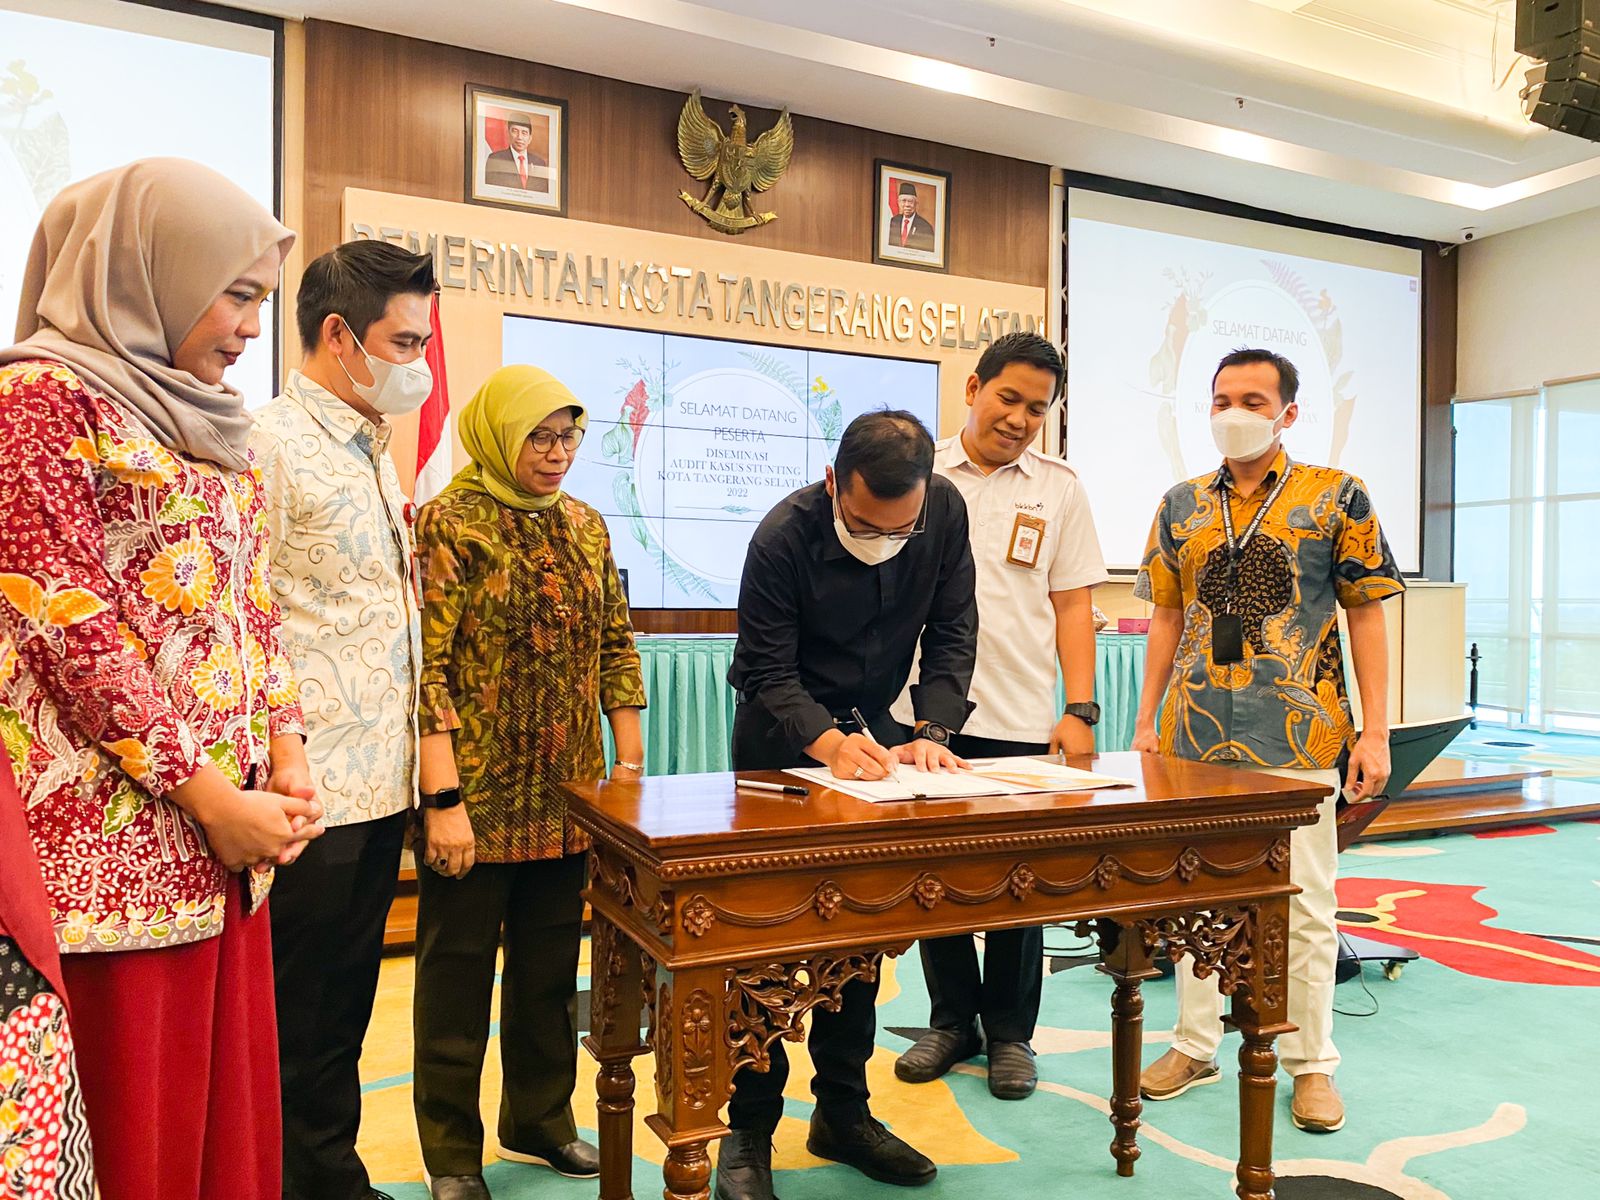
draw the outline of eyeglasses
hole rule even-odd
[[[834,512],[853,539],[867,541],[886,538],[892,541],[904,541],[925,532],[928,498],[925,492],[923,503],[917,519],[912,528],[908,530],[887,531],[874,528],[859,530],[851,527],[850,523],[846,521],[837,495],[833,497]]]
[[[558,441],[566,451],[571,452],[578,448],[584,437],[584,429],[574,426],[558,434],[549,429],[543,428],[535,429],[530,436],[530,440],[535,450],[540,453],[548,453]]]

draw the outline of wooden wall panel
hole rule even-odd
[[[1458,336],[1459,254],[1442,255],[1433,246],[1427,246],[1422,250],[1423,324],[1423,409],[1421,435],[1422,469],[1422,574],[1431,581],[1453,580],[1454,490],[1454,441],[1452,403],[1456,394]]]
[[[310,258],[338,240],[340,195],[347,186],[463,201],[464,87],[468,83],[567,99],[570,107],[568,216],[576,219],[713,239],[722,237],[685,206],[676,193],[703,187],[686,174],[676,156],[675,131],[683,94],[328,22],[308,21],[305,27],[304,241]],[[871,261],[874,159],[881,158],[952,172],[951,273],[1043,288],[1048,282],[1048,167],[795,115],[796,154],[788,172],[762,205],[780,214],[777,221],[740,235],[749,244],[833,258]],[[752,137],[771,126],[776,112],[748,109]],[[706,98],[706,109],[727,128],[727,101]]]

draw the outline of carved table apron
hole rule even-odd
[[[1096,921],[1104,973],[1112,978],[1112,1152],[1119,1176],[1133,1174],[1141,1108],[1142,980],[1153,977],[1152,952],[1163,941],[1172,957],[1190,956],[1202,978],[1215,973],[1232,1001],[1231,1023],[1241,1031],[1239,1198],[1269,1200],[1273,1193],[1272,1134],[1277,1035],[1291,1031],[1286,1006],[1290,832],[1315,821],[1319,789],[1286,778],[1126,752],[1074,761],[1137,786],[1084,793],[874,805],[816,786],[806,799],[734,789],[734,775],[671,776],[630,783],[566,784],[573,820],[594,838],[586,898],[592,907],[590,1052],[597,1060],[602,1200],[631,1199],[633,1058],[649,1049],[655,1054],[657,1111],[645,1121],[669,1148],[664,1169],[666,1200],[707,1200],[711,1170],[708,1144],[728,1132],[720,1116],[739,1068],[767,1069],[769,1047],[778,1037],[800,1040],[803,1015],[818,1005],[834,1008],[847,981],[875,976],[885,955],[899,955],[918,938],[1054,922]],[[777,773],[749,772],[740,777],[781,780]]]

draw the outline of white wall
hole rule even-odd
[[[1479,397],[1539,388],[1546,381],[1600,373],[1600,293],[1589,276],[1600,259],[1600,209],[1594,209],[1466,244],[1453,251],[1460,254],[1458,369],[1457,395]]]

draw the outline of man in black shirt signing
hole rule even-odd
[[[933,439],[910,412],[892,411],[864,414],[848,426],[826,479],[789,496],[767,515],[750,543],[740,591],[737,646],[728,678],[739,697],[732,737],[733,766],[740,770],[785,768],[819,762],[843,779],[882,780],[899,762],[930,771],[963,766],[946,745],[970,712],[967,694],[974,666],[978,617],[965,505],[954,485],[932,473]],[[817,1072],[812,1084],[816,1100],[807,1147],[814,1155],[847,1164],[882,1182],[918,1186],[934,1179],[935,1165],[870,1116],[865,1068],[874,1046],[876,983],[857,980],[845,986],[837,1014],[814,1008],[809,1047]],[[719,1153],[716,1200],[772,1200],[771,1137],[781,1117],[788,1062],[781,1042],[773,1042],[769,1072],[740,1071],[729,1110],[730,1133]],[[920,683],[911,689],[916,725],[910,736],[888,713],[908,677],[920,641]],[[866,720],[870,735],[851,718],[854,709]]]

